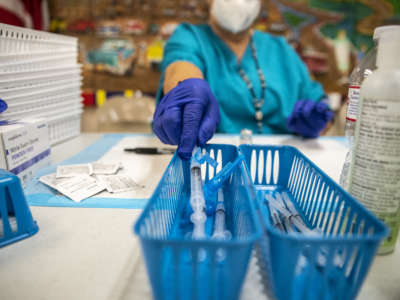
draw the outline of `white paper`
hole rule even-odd
[[[90,164],[78,164],[74,165],[62,165],[57,167],[57,171],[56,176],[58,178],[72,177],[86,175],[91,175],[92,173],[92,168]]]
[[[82,176],[79,176],[71,178],[57,185],[57,190],[74,201],[79,202],[96,194],[106,189],[106,187],[103,182],[98,181],[94,178],[86,175]]]
[[[93,174],[98,175],[109,175],[116,174],[121,167],[121,164],[119,163],[109,163],[99,162],[95,162],[90,164],[91,165]]]
[[[9,226],[10,224],[11,231],[15,233],[16,232],[18,231],[18,227],[17,220],[15,216],[8,216]],[[4,236],[4,231],[5,231],[3,227],[4,225],[3,220],[0,219],[0,238]]]
[[[118,193],[125,192],[137,189],[143,189],[144,187],[135,182],[129,175],[121,174],[123,175],[120,175],[98,176],[99,180],[104,183],[106,187],[108,192],[113,193]]]
[[[171,159],[172,155],[139,155],[135,153],[124,151],[124,148],[145,147],[161,147],[165,146],[158,140],[150,136],[136,136],[134,137],[126,137],[121,140],[105,154],[99,161],[105,163],[115,163],[122,162],[123,170],[118,171],[118,175],[122,174],[130,176],[135,182],[141,186],[145,186],[145,188],[140,188],[132,189],[126,192],[112,193],[105,191],[95,197],[129,199],[133,198],[140,199],[149,199],[159,182]]]
[[[45,175],[39,178],[39,181],[51,187],[52,188],[57,190],[57,185],[70,179],[68,178],[58,178],[56,177],[56,173],[50,173],[52,174]]]

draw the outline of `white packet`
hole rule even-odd
[[[8,216],[9,226],[10,224],[11,230],[12,232],[16,232],[18,231],[18,227],[17,220],[15,216]],[[1,220],[0,222],[0,237],[3,237],[4,235],[4,227],[3,229],[4,224]]]
[[[69,178],[58,178],[56,177],[56,173],[50,173],[52,174],[45,175],[39,178],[39,181],[51,187],[52,188],[57,190],[57,185],[60,184],[65,181],[71,179]]]
[[[100,175],[109,175],[116,174],[121,167],[121,164],[119,163],[109,163],[96,162],[89,164],[91,165],[93,174]]]
[[[103,182],[106,186],[108,192],[113,193],[119,193],[128,191],[144,187],[140,185],[135,182],[130,176],[121,174],[122,175],[120,175],[98,176],[99,180]]]
[[[94,178],[86,175],[71,178],[57,185],[57,190],[74,201],[79,202],[96,194],[106,189],[104,183],[98,181]]]
[[[77,164],[75,165],[62,165],[57,167],[57,171],[56,176],[58,178],[72,177],[84,175],[90,175],[94,172],[92,172],[92,168],[90,164]]]

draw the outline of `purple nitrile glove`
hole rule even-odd
[[[6,110],[7,110],[8,106],[6,102],[4,100],[0,99],[0,113],[1,113]]]
[[[181,82],[164,96],[158,105],[154,114],[154,118],[153,130],[162,142],[167,144],[178,145],[178,154],[184,159],[189,159],[196,144],[203,146],[212,137],[215,132],[220,119],[218,103],[206,81],[198,78],[191,78]]]
[[[295,105],[291,115],[287,118],[287,126],[289,130],[295,133],[307,138],[311,138],[318,137],[322,130],[326,127],[327,123],[333,119],[334,113],[325,102],[316,102],[309,100],[299,100]]]

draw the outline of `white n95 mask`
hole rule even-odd
[[[257,18],[260,11],[261,4],[260,0],[214,0],[211,9],[211,13],[216,19],[221,27],[233,33],[241,32],[249,28],[256,18]]]

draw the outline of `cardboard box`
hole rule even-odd
[[[43,167],[50,165],[51,161],[50,151],[49,134],[47,123],[44,119],[24,119],[11,124],[0,126],[0,168],[6,169],[15,174],[20,178],[23,187],[26,187],[28,183],[32,180],[36,172]]]

